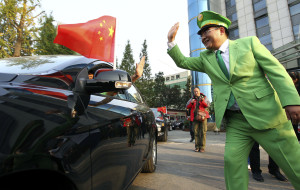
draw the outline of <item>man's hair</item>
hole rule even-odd
[[[228,38],[229,36],[229,30],[226,28],[222,26],[220,27],[222,27],[226,30],[225,31],[226,34]]]

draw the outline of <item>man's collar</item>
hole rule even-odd
[[[229,45],[229,39],[226,39],[223,43],[218,50],[220,50],[220,51],[224,53],[224,51],[225,53],[227,49],[228,51]],[[213,51],[216,52],[217,50]]]
[[[219,51],[220,49],[223,53],[224,52],[228,49],[229,45],[229,40],[228,39],[220,46]]]

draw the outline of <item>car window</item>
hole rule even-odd
[[[100,93],[101,95],[110,96],[116,98],[130,101],[136,103],[143,103],[142,97],[141,96],[137,90],[134,86],[131,86],[128,90],[122,91],[112,91],[108,92]]]
[[[153,111],[155,118],[158,118],[163,119],[163,116],[161,112],[157,111],[157,108],[151,108],[152,112]]]
[[[126,96],[127,100],[131,101],[132,102],[138,103],[142,103],[143,101],[141,96],[135,87],[135,86],[132,85],[127,91],[126,89]]]

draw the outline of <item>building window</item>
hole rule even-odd
[[[270,32],[269,19],[267,12],[266,5],[266,1],[264,0],[252,0],[253,4],[254,15],[255,19],[256,33],[257,36],[260,40],[262,44],[266,46],[266,48],[270,50],[270,51],[273,50],[271,34]]]
[[[229,34],[229,38],[233,40],[237,39],[239,38],[238,21],[237,23],[238,18],[237,17],[236,4],[235,0],[227,0],[225,1],[226,7],[226,15],[232,22],[231,26],[228,28]]]
[[[229,39],[234,40],[239,38],[239,31],[238,27],[234,28],[233,28],[229,30]]]
[[[269,20],[267,16],[264,17],[260,17],[262,18],[256,19],[255,25],[256,23],[256,28],[261,28],[265,26],[268,26],[269,24]]]
[[[236,4],[235,0],[227,0],[226,3],[226,7],[231,7],[236,5]]]
[[[171,76],[171,80],[174,80],[175,77],[173,76]]]
[[[270,51],[273,50],[271,37],[269,25],[269,21],[268,16],[263,16],[265,17],[262,17],[255,19],[256,29],[257,36],[260,40],[262,44],[266,46]]]
[[[295,40],[296,39],[300,39],[300,32],[299,34],[300,28],[300,4],[299,2],[295,4],[293,3],[292,2],[289,6],[290,14],[293,27],[293,32]]]
[[[257,12],[265,8],[266,8],[266,1],[264,0],[254,0],[253,4],[254,12]]]
[[[169,81],[170,79],[170,77],[166,77],[166,81]]]
[[[179,79],[180,77],[180,75],[176,75],[176,79]]]
[[[225,1],[226,5],[226,17],[227,17],[233,22],[237,21],[237,16],[236,5],[235,0],[227,0]]]

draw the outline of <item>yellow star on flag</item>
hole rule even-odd
[[[113,37],[113,35],[114,31],[112,25],[110,29],[109,27],[109,36]]]

